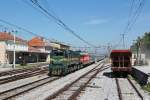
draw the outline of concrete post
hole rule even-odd
[[[15,48],[16,42],[16,37],[14,32],[14,44],[13,57],[14,57],[13,62],[13,67],[15,70],[15,66],[17,65],[15,65],[16,61],[16,53],[15,49],[17,48]]]

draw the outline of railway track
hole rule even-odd
[[[46,98],[46,100],[53,100],[51,99],[56,100],[54,99],[59,100],[76,100],[77,98],[80,94],[86,87],[93,78],[100,72],[110,67],[107,66],[106,68],[104,65],[104,63],[100,68],[96,68],[100,66],[99,65],[94,68],[81,76],[77,79],[69,84],[68,84],[53,94]],[[98,70],[95,70],[96,69]]]
[[[3,84],[15,81],[21,79],[23,79],[38,75],[43,74],[48,72],[48,68],[46,67],[42,67],[44,68],[38,68],[27,70],[26,71],[21,73],[20,71],[19,73],[9,76],[10,77],[1,78],[0,81],[0,85]]]
[[[133,87],[137,94],[140,98],[141,100],[145,100],[144,99],[142,95],[138,90],[131,80],[128,78],[127,79],[128,81],[132,87]]]
[[[21,86],[8,90],[1,92],[0,93],[0,100],[5,100],[12,99],[29,91],[38,87],[42,86],[42,85],[50,83],[60,78],[56,77],[53,77],[49,78],[51,77],[47,77],[42,79],[26,84]]]
[[[42,68],[43,69],[39,68],[41,69],[32,70],[19,74],[8,77],[0,79],[0,85],[3,84],[7,83],[21,79],[22,79],[34,76],[46,73],[48,72],[48,68],[46,67]]]
[[[16,69],[14,70],[7,71],[3,72],[0,72],[0,77],[4,76],[11,75],[24,72],[24,71],[28,71],[30,69]]]
[[[115,78],[116,83],[117,87],[117,89],[119,100],[123,100],[122,93],[121,92],[121,88],[119,84],[118,78]]]
[[[140,92],[132,82],[129,78],[119,79],[120,78],[115,78],[117,87],[117,89],[119,100],[144,100],[144,98]]]
[[[48,64],[43,64],[41,65],[33,68],[29,68],[17,69],[8,71],[0,72],[0,77],[5,76],[17,74],[29,71],[35,71],[40,69],[40,66],[44,66],[45,65],[46,66]]]
[[[43,85],[48,84],[60,78],[58,77],[47,77],[45,78],[44,78],[37,80],[33,82],[31,82],[27,84],[16,87],[9,90],[4,91],[0,92],[0,100],[5,100],[14,99],[18,96],[20,96],[34,89]]]

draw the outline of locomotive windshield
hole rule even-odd
[[[52,51],[52,56],[63,56],[64,55],[63,51],[58,50],[56,51]]]

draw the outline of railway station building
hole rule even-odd
[[[70,46],[64,43],[56,42],[51,42],[54,44],[52,44],[54,48],[52,49],[58,49],[69,50],[70,48]]]
[[[50,62],[50,53],[53,47],[51,44],[51,43],[40,37],[36,37],[32,38],[32,39],[28,41],[29,50],[30,54],[30,56],[29,54],[30,58],[34,58],[36,62]]]
[[[29,51],[29,52],[33,52],[32,51],[35,52],[31,54],[31,58],[32,56],[37,57],[38,61],[39,59],[38,63],[39,61],[50,62],[50,54],[51,50],[56,49],[66,49],[64,50],[68,49],[67,50],[71,47],[70,46],[57,42],[52,42],[44,39],[40,37],[36,37],[32,38],[32,39],[28,41]],[[36,52],[33,51],[35,51],[36,50],[41,50]]]
[[[7,66],[11,67],[13,63],[14,53],[13,55],[14,50],[14,46],[15,48],[16,60],[16,64],[27,63],[49,63],[50,61],[50,54],[51,50],[56,49],[69,49],[69,46],[61,43],[55,42],[51,42],[40,37],[34,37],[30,40],[28,41],[16,36],[15,42],[15,47],[14,45],[14,35],[12,33],[8,32],[0,32],[0,67],[7,67]]]
[[[0,66],[8,66],[8,65],[13,63],[13,59],[14,43],[14,38],[13,34],[12,34],[9,32],[0,32]],[[28,46],[27,41],[22,39],[18,37],[16,37],[15,45],[16,59],[16,63],[19,63],[19,59],[21,59],[21,55],[23,55],[23,54],[28,52]]]

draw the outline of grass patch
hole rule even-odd
[[[16,68],[22,68],[20,69],[25,68],[32,68],[44,65],[47,65],[49,63],[28,63],[24,65],[18,64],[16,64]]]
[[[134,80],[136,84],[138,84],[137,80],[132,76],[130,75],[126,76],[131,80]]]
[[[149,83],[146,85],[142,86],[142,89],[146,91],[150,94],[150,83]]]
[[[16,68],[22,68],[20,69],[25,68],[32,68],[36,66],[32,64],[30,64],[22,65],[18,64],[17,63]]]
[[[127,77],[132,80],[136,80],[130,75],[127,76]]]
[[[142,89],[150,94],[150,83],[147,84],[143,86],[138,83],[136,79],[130,75],[128,75],[128,78],[134,80],[136,84],[139,84],[140,85],[141,89]]]

